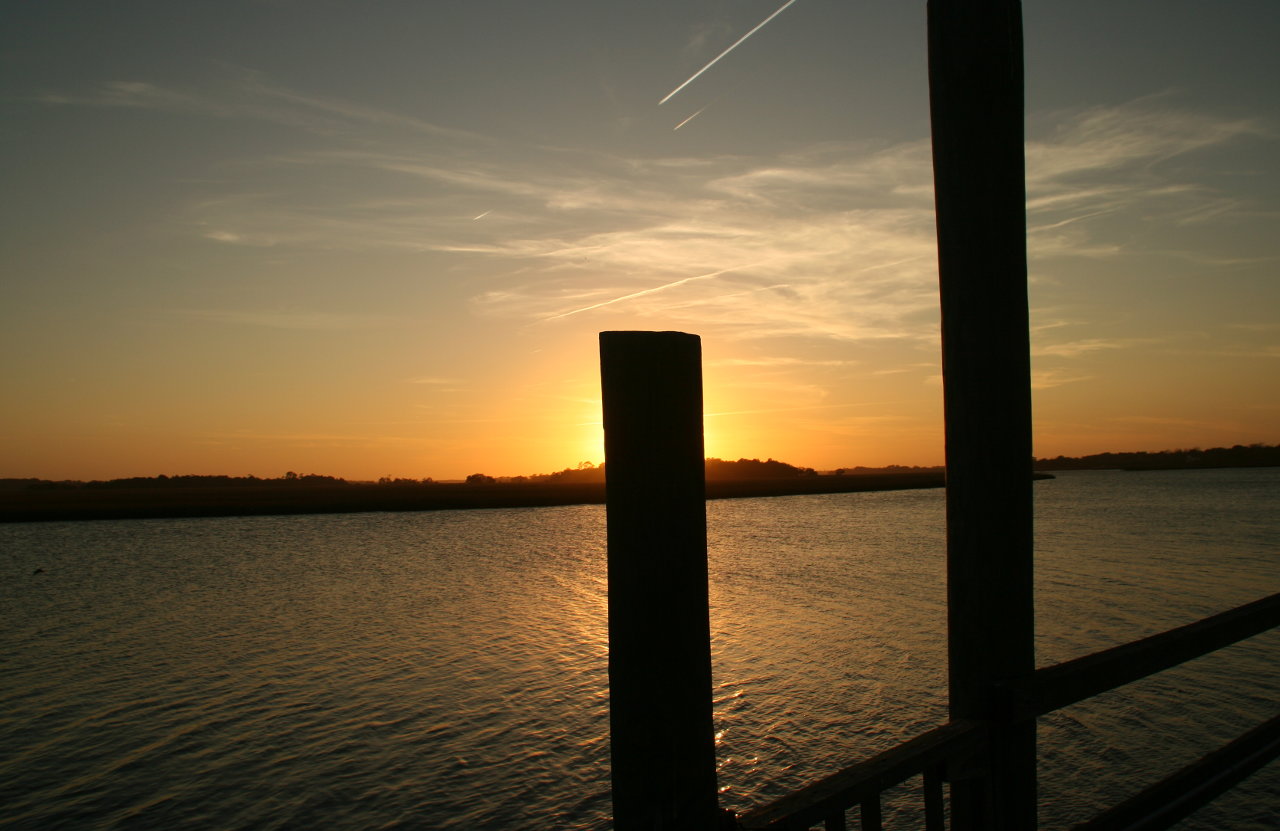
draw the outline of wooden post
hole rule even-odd
[[[1035,721],[1011,724],[999,687],[1034,672],[1032,572],[1031,419],[1026,271],[1021,9],[1017,0],[928,0],[929,68],[941,296],[947,472],[949,683],[951,717],[981,719],[991,727],[992,745],[984,778],[952,781],[952,808],[955,829],[1030,830],[1036,827]]]
[[[611,771],[615,829],[619,831],[710,831],[718,823],[709,627],[700,340],[697,336],[676,332],[619,332],[600,333],[606,463]]]

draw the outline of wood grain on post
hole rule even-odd
[[[686,333],[618,331],[600,334],[602,391],[605,439],[608,561],[611,772],[615,828],[619,831],[709,831],[718,821],[711,681],[700,339]]]
[[[953,782],[953,815],[958,829],[1031,830],[1036,824],[1035,723],[1009,724],[1000,708],[996,687],[1026,677],[1034,670],[1032,573],[1031,414],[1026,260],[1021,9],[1017,0],[930,0],[928,4],[930,91],[941,297],[947,469],[949,684],[951,718],[987,720],[993,739],[986,782]]]

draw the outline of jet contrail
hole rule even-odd
[[[712,278],[758,264],[758,263],[736,266],[705,274],[688,277],[655,287],[638,291],[598,303],[543,318],[543,322],[560,319],[606,306],[666,290],[693,282]]]
[[[797,0],[789,0],[752,29],[668,94],[658,104],[663,104],[682,90],[743,42],[767,24]]]
[[[672,131],[678,130],[702,113],[707,107],[704,106],[686,118],[674,127]]]
[[[493,209],[490,209],[477,216],[473,217],[472,222],[483,218],[491,213]]]

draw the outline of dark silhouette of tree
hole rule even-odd
[[[531,476],[529,481],[549,483],[580,483],[603,482],[605,478],[605,468],[604,464],[597,466],[589,462],[582,462],[575,468],[569,468],[549,474]]]
[[[1220,447],[1204,450],[1200,448],[1178,449],[1155,452],[1144,451],[1121,453],[1108,452],[1078,457],[1061,456],[1051,459],[1036,459],[1033,466],[1037,470],[1110,469],[1144,470],[1243,467],[1263,467],[1280,466],[1280,445],[1253,444],[1246,446],[1237,444],[1229,448]]]
[[[756,480],[787,479],[817,475],[813,468],[801,468],[770,458],[763,462],[758,459],[741,458],[736,461],[729,461],[709,457],[706,461],[706,476],[708,480]]]

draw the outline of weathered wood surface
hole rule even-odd
[[[1032,590],[1031,411],[1026,259],[1021,8],[1017,0],[931,0],[928,4],[930,94],[942,324],[947,483],[949,698],[952,719],[986,719],[992,727],[989,770],[984,778],[953,783],[953,820],[956,831],[1030,831],[1036,827],[1035,741],[1034,722],[1008,723],[999,710],[995,687],[1026,676],[1034,669],[1034,611]]]
[[[700,341],[696,336],[675,332],[605,332],[600,335],[602,391],[607,472],[608,610],[612,798],[616,831],[708,831],[718,824],[708,593]]]

